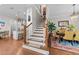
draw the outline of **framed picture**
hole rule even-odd
[[[0,29],[3,28],[5,28],[6,24],[6,21],[4,19],[0,19]]]
[[[28,15],[28,22],[31,21],[31,17],[32,16]]]
[[[61,27],[68,27],[69,25],[69,21],[65,20],[66,21],[58,21],[58,26]]]
[[[46,11],[47,7],[46,5],[40,5],[40,12],[44,17],[46,15]]]

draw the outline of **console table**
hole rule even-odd
[[[0,39],[5,38],[9,36],[9,31],[7,30],[0,30]]]

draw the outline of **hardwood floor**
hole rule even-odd
[[[54,55],[79,55],[78,53],[75,53],[68,51],[55,48],[52,47],[50,50],[52,52],[49,54]]]
[[[18,55],[43,55],[41,54],[36,52],[26,49],[23,48],[19,50],[21,51],[16,54]]]
[[[8,38],[10,39],[0,39],[0,55],[39,55],[39,53],[26,49],[22,48],[23,42],[23,40],[15,40]]]
[[[1,39],[0,42],[0,55],[12,55],[16,54],[19,49],[20,48],[21,48],[22,43],[23,45],[22,40],[16,41],[17,40],[7,39]]]
[[[0,55],[41,55],[41,54],[27,49],[23,48],[22,49],[23,41],[24,40],[14,40],[10,38],[8,39],[0,39]],[[74,54],[78,55],[79,55],[79,54],[67,51],[55,48],[51,47],[53,48],[50,49],[51,55],[76,55]]]

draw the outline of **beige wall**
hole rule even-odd
[[[33,9],[32,15],[32,19],[33,25],[34,28],[40,24],[41,24],[41,17],[38,11],[41,11],[38,9],[39,10],[35,9],[38,7],[34,8],[36,7],[31,8]]]

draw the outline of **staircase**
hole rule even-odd
[[[23,44],[23,48],[30,49],[31,50],[39,53],[48,55],[50,53],[48,51],[44,49],[45,43],[45,39],[44,35],[45,37],[44,32],[43,26],[38,26],[38,28],[37,26],[35,30],[34,30],[32,35],[30,35],[30,38],[28,40],[28,44],[24,45]]]

